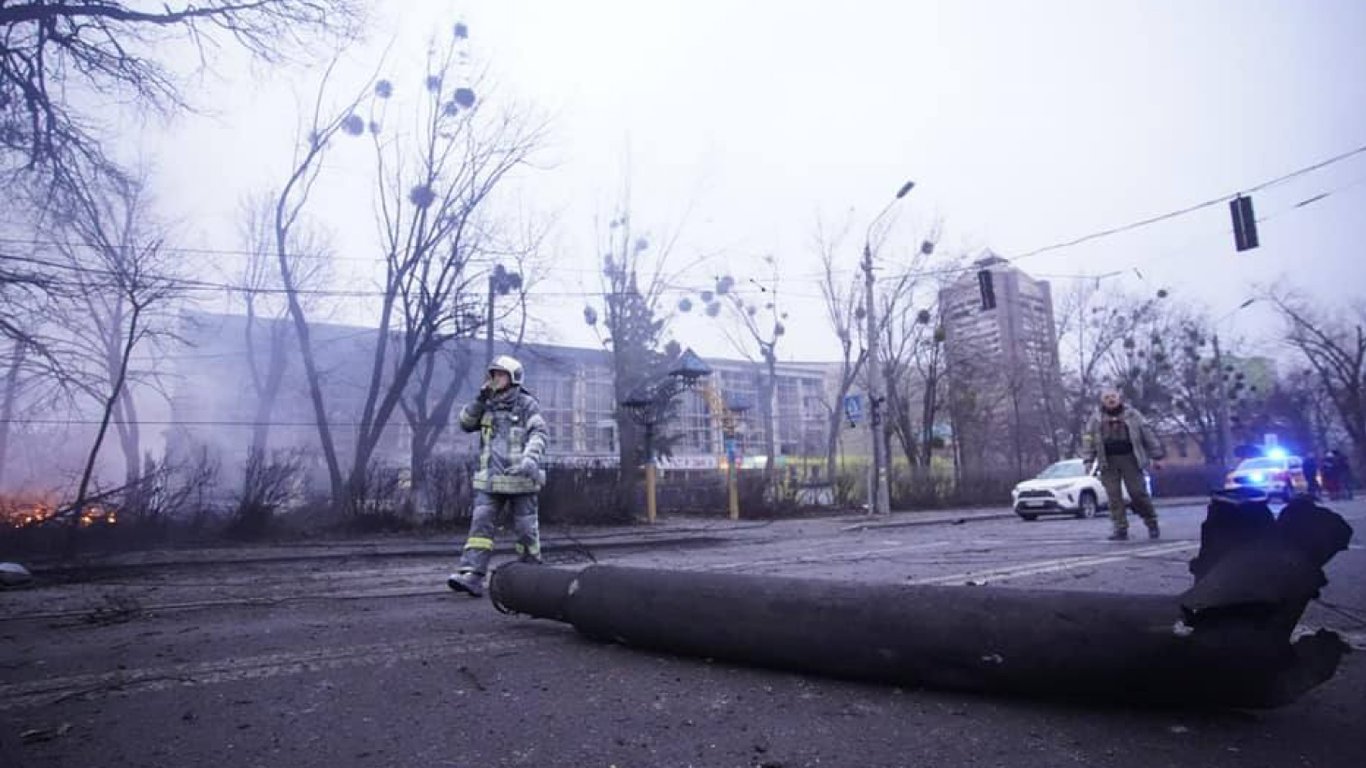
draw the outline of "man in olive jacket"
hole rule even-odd
[[[1100,479],[1106,491],[1113,530],[1109,540],[1120,541],[1128,539],[1128,523],[1122,489],[1127,488],[1135,512],[1145,521],[1151,539],[1160,537],[1157,516],[1146,486],[1144,472],[1147,468],[1159,469],[1164,449],[1154,430],[1138,410],[1126,405],[1120,392],[1112,387],[1102,392],[1099,406],[1089,419],[1083,434],[1082,458],[1097,465],[1100,470]]]
[[[477,597],[483,596],[487,571],[493,548],[497,513],[504,508],[510,510],[517,537],[516,549],[522,562],[541,563],[538,516],[538,494],[546,479],[541,466],[547,443],[546,422],[540,413],[536,398],[523,388],[523,367],[515,358],[501,354],[488,365],[488,377],[475,400],[460,411],[459,423],[463,432],[480,432],[479,465],[472,482],[475,493],[471,524],[457,571],[448,578],[447,584],[453,590]]]

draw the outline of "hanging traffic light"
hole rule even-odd
[[[1251,198],[1239,195],[1229,202],[1235,236],[1236,250],[1240,252],[1258,247],[1259,243],[1254,212]]]
[[[994,292],[994,281],[992,273],[989,269],[983,269],[978,272],[978,277],[982,308],[983,311],[993,310],[996,306],[996,300]]]

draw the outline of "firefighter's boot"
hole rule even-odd
[[[483,596],[485,588],[483,575],[470,571],[461,571],[450,575],[446,583],[450,589],[457,592],[462,592],[476,598]]]

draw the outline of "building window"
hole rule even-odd
[[[615,454],[618,450],[617,442],[616,407],[614,384],[609,374],[604,371],[597,370],[589,372],[585,379],[585,409],[583,415],[585,431],[585,452],[592,454]]]
[[[722,397],[727,403],[742,402],[750,407],[737,417],[737,441],[746,454],[752,453],[747,446],[762,446],[765,442],[761,405],[759,401],[757,383],[753,373],[737,371],[720,371],[720,384]]]
[[[576,451],[574,431],[576,420],[573,405],[573,387],[574,383],[571,373],[562,370],[552,369],[541,373],[536,388],[542,416],[546,420],[550,450],[555,453],[570,454]]]

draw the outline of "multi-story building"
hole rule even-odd
[[[181,335],[191,346],[172,358],[183,362],[177,371],[166,438],[168,453],[209,452],[228,468],[245,460],[254,432],[268,426],[270,448],[308,448],[318,445],[313,408],[293,337],[288,338],[289,359],[276,402],[267,414],[262,413],[247,360],[247,326],[243,316],[199,314],[188,315]],[[537,396],[550,433],[550,462],[610,464],[618,461],[618,405],[608,350],[525,343],[515,349],[499,345],[495,352],[513,354],[526,365],[526,387]],[[710,382],[725,402],[751,405],[738,414],[738,449],[745,466],[762,466],[765,461],[765,430],[773,429],[778,462],[799,456],[815,458],[824,455],[830,365],[802,363],[779,363],[771,408],[758,408],[763,366],[750,361],[709,359]],[[315,323],[311,335],[338,450],[346,451],[367,390],[376,331],[369,329]],[[676,414],[663,429],[670,437],[671,455],[665,465],[697,469],[720,467],[726,456],[720,416],[700,391],[681,394]],[[473,340],[450,345],[437,365],[430,390],[436,394],[455,384],[455,410],[474,396],[483,377],[484,342]],[[394,410],[374,460],[401,467],[410,459],[412,434],[401,410]],[[457,456],[475,451],[475,440],[450,427],[442,434],[435,453]],[[264,360],[272,325],[259,320],[252,335],[259,359]]]
[[[960,467],[964,473],[1005,471],[1030,474],[1055,457],[1062,424],[1061,381],[1050,283],[1035,279],[988,250],[971,269],[941,291],[940,298],[948,374],[949,409]]]

